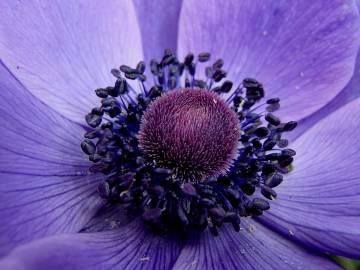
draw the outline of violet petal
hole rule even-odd
[[[97,88],[115,84],[115,79],[110,71],[122,64],[126,64],[134,66],[143,58],[140,32],[132,1],[124,1],[110,0],[105,3],[95,0],[65,1],[40,1],[41,3],[30,1],[19,2],[8,0],[0,2],[0,57],[6,65],[29,91],[41,100],[68,118],[84,124],[84,117],[90,109],[99,103],[94,91]]]
[[[271,209],[260,219],[291,238],[311,247],[333,254],[356,258],[360,258],[360,226],[360,198],[359,172],[360,164],[360,138],[358,132],[360,128],[359,114],[360,98],[358,98],[321,121],[296,140],[290,147],[298,151],[294,163],[294,169],[276,190],[279,198],[271,203]]]
[[[79,147],[83,131],[82,127],[68,120],[38,100],[26,90],[0,62],[0,132],[1,136],[0,153],[0,255],[6,253],[12,248],[22,243],[44,236],[67,232],[77,232],[95,214],[101,203],[96,194],[96,186],[99,176],[87,175],[87,170],[89,163]]]
[[[86,269],[90,270],[109,269],[171,269],[181,249],[182,242],[169,236],[156,236],[146,230],[141,220],[137,220],[119,229],[105,232],[69,234],[54,236],[38,240],[22,246],[14,250],[11,254],[0,261],[0,270],[7,266],[6,270],[18,270],[25,266],[27,270],[70,269]]]
[[[177,48],[177,42],[179,18],[182,0],[163,0],[151,1],[135,0],[134,4],[139,23],[142,38],[144,55],[147,63],[153,58],[157,58],[158,59],[162,57],[165,49],[171,49],[174,53]]]
[[[202,234],[194,236],[187,243],[182,250],[172,270],[202,269],[206,270],[225,269],[236,269],[240,270],[259,269],[269,270],[278,269],[296,269],[296,268],[316,270],[319,269],[342,269],[329,260],[313,253],[288,240],[256,222],[243,219],[242,228],[237,234],[230,225],[225,225],[219,230],[219,234],[216,238],[207,231]]]
[[[325,106],[313,114],[299,122],[298,126],[293,132],[288,133],[287,137],[293,140],[297,138],[307,130],[319,121],[341,107],[345,105],[349,102],[359,97],[360,97],[360,50],[357,56],[355,68],[354,73],[351,79],[344,89],[332,100]]]
[[[306,1],[252,1],[228,1],[220,4],[215,1],[202,0],[198,1],[184,0],[180,21],[179,36],[179,54],[185,56],[188,51],[196,53],[203,51],[209,51],[215,58],[223,57],[225,64],[224,68],[228,71],[228,77],[238,84],[244,77],[253,77],[263,83],[268,97],[280,97],[282,101],[280,113],[285,120],[298,120],[305,117],[322,107],[339,93],[347,83],[351,77],[360,39],[359,17],[357,9],[353,1],[332,0],[316,1],[310,4]]]

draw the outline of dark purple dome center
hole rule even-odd
[[[216,94],[208,90],[200,89],[180,89],[166,93],[157,99],[149,105],[142,118],[139,135],[139,145],[148,161],[155,162],[158,166],[162,166],[173,170],[177,176],[186,181],[190,181],[194,182],[204,180],[210,177],[216,177],[227,172],[238,154],[238,143],[240,136],[240,130],[239,121],[235,112]]]

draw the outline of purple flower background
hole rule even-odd
[[[360,59],[356,59],[360,41],[359,4],[349,0],[315,1],[217,1],[213,0],[105,1],[23,1],[5,0],[0,2],[0,222],[0,269],[253,269],[338,269],[339,267],[322,254],[327,253],[360,259],[360,155],[358,130],[360,126]],[[292,148],[298,152],[294,170],[277,189],[278,199],[271,204],[271,210],[256,219],[243,219],[240,234],[224,225],[218,238],[207,232],[190,235],[186,241],[173,236],[159,237],[148,231],[139,219],[130,220],[119,209],[104,207],[105,202],[97,196],[96,187],[103,175],[88,173],[89,162],[79,147],[84,131],[84,116],[98,101],[92,90],[114,83],[109,70],[122,64],[135,65],[139,60],[160,57],[165,48],[172,48],[181,58],[188,52],[210,51],[214,57],[222,57],[230,79],[238,83],[245,77],[254,77],[264,84],[268,97],[278,96],[282,99],[281,119],[300,121],[299,129],[292,135]]]

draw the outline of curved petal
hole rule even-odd
[[[294,170],[283,184],[277,187],[278,199],[271,204],[271,208],[262,220],[276,229],[285,233],[290,237],[307,245],[325,252],[349,257],[360,258],[360,205],[360,188],[359,184],[360,166],[360,138],[357,133],[360,128],[359,113],[360,99],[356,99],[321,121],[295,141],[291,148],[295,149],[298,153],[294,163]]]
[[[95,193],[99,176],[87,175],[88,162],[82,153],[79,144],[84,131],[79,125],[72,122],[57,113],[31,95],[12,75],[0,62],[0,132],[1,136],[0,151],[0,256],[19,244],[47,235],[63,232],[70,232],[79,231],[86,222],[95,214],[101,203]]]
[[[208,231],[200,235],[200,237],[194,237],[183,248],[172,270],[203,269],[224,269],[229,270],[262,269],[266,270],[281,269],[306,269],[313,270],[322,269],[326,270],[335,269],[340,269],[340,267],[326,259],[289,241],[258,223],[246,219],[242,226],[242,230],[237,234],[230,226],[224,226],[221,231],[218,237],[213,237]]]
[[[264,84],[268,97],[278,96],[283,100],[281,113],[285,120],[298,120],[314,112],[323,106],[340,92],[349,80],[353,72],[355,59],[360,39],[359,15],[353,1],[349,0],[321,1],[274,1],[249,0],[245,1],[227,1],[220,4],[213,0],[188,1],[184,1],[181,16],[178,49],[180,54],[185,54],[189,51],[210,51],[214,58],[223,57],[230,78],[237,82],[245,77],[254,77]]]
[[[144,55],[147,62],[154,58],[158,59],[162,57],[165,49],[170,49],[175,52],[177,48],[177,42],[179,18],[182,2],[182,0],[164,0],[150,1],[134,0],[134,4],[138,19],[142,37]]]
[[[355,68],[353,75],[351,79],[344,89],[332,100],[322,108],[316,112],[311,115],[300,121],[297,128],[287,136],[287,138],[293,140],[297,138],[307,130],[319,121],[331,113],[355,99],[360,97],[360,52],[358,52]]]
[[[141,38],[133,5],[131,1],[122,1],[110,0],[105,3],[94,0],[66,1],[29,1],[19,2],[7,0],[0,2],[0,58],[22,83],[37,97],[63,115],[77,122],[84,122],[84,117],[91,108],[98,104],[98,100],[93,91],[97,88],[112,85],[115,81],[109,70],[122,64],[134,65],[143,58],[141,44]]]
[[[66,269],[79,270],[85,269],[92,270],[119,269],[123,270],[134,269],[170,269],[176,259],[181,247],[181,242],[168,236],[156,236],[146,230],[141,221],[137,220],[120,229],[105,232],[62,235],[41,239],[15,249],[10,255],[0,262],[0,268],[4,270],[16,270],[24,268],[28,270]]]

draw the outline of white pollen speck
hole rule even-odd
[[[114,229],[119,227],[119,222],[115,220],[111,220],[113,221],[110,221],[110,226],[113,230]]]
[[[295,234],[292,230],[288,229],[290,230],[288,231],[291,236],[294,236]]]
[[[256,229],[255,225],[251,224],[250,224],[248,228],[248,230],[250,233],[254,233]]]
[[[264,30],[262,34],[264,35],[262,36],[267,36],[268,35],[268,31]]]
[[[143,256],[145,257],[141,257],[139,260],[143,262],[148,261],[150,261],[150,257],[148,256]]]
[[[216,105],[217,104],[217,100],[215,99],[213,99],[213,101]]]

